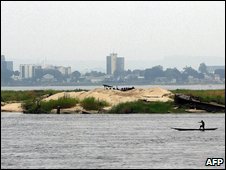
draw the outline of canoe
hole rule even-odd
[[[202,131],[215,130],[219,128],[210,128],[200,129],[196,129],[188,128],[190,129],[186,128],[188,129],[184,128],[171,128],[179,131]]]

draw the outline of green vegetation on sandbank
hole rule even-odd
[[[110,113],[177,113],[185,110],[181,109],[176,109],[174,105],[174,102],[154,102],[136,101],[132,101],[134,102],[129,102],[121,103],[113,107],[112,108],[109,112]]]
[[[109,106],[109,105],[106,101],[100,100],[98,100],[93,97],[89,97],[84,99],[81,101],[81,106],[86,110],[98,110],[98,111],[102,109],[104,107]]]
[[[171,92],[175,94],[178,93],[184,94],[195,98],[201,101],[202,102],[209,102],[207,103],[214,102],[220,104],[226,105],[225,104],[225,89],[213,90],[195,90],[181,89],[177,89],[175,90],[171,90]]]
[[[64,98],[59,98],[58,100],[42,101],[33,101],[29,100],[25,101],[22,105],[22,107],[25,111],[23,112],[28,113],[50,113],[52,109],[57,109],[58,106],[63,109],[64,108],[69,108],[75,106],[77,105],[75,104],[79,103],[79,99],[69,98],[62,97]]]
[[[15,101],[24,103],[22,106],[26,113],[50,113],[52,109],[57,109],[58,105],[61,109],[74,107],[78,105],[82,106],[84,110],[95,110],[106,113],[184,113],[186,109],[190,109],[186,106],[179,107],[173,102],[152,102],[138,101],[122,103],[112,107],[109,111],[102,111],[103,108],[110,105],[106,101],[98,100],[93,97],[87,98],[80,100],[76,98],[70,98],[64,97],[57,100],[44,101],[40,100],[45,97],[50,96],[57,93],[62,92],[83,91],[79,89],[77,90],[71,90],[67,91],[59,90],[41,90],[19,91],[1,91],[1,101],[6,102]],[[194,90],[179,89],[170,91],[175,94],[179,93],[191,96],[203,102],[214,102],[225,105],[225,89],[219,90]]]
[[[60,109],[62,109],[74,107],[78,104],[79,104],[86,110],[100,110],[104,107],[110,105],[106,102],[101,100],[96,100],[95,98],[91,97],[86,98],[80,101],[80,100],[76,98],[72,98],[62,97],[57,100],[41,101],[34,101],[28,100],[24,102],[22,106],[25,111],[23,112],[28,113],[50,113],[53,109],[57,109],[59,105]]]
[[[22,91],[24,90],[19,91],[7,90],[1,90],[1,101],[4,102],[8,102],[15,101],[19,102],[24,101],[31,100],[31,101],[36,99],[53,95],[57,93],[64,92],[73,92],[86,91],[88,90],[76,89],[74,90],[41,90],[28,90]]]

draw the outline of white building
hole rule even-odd
[[[108,55],[106,58],[106,71],[108,75],[111,75],[115,73],[115,71],[121,72],[124,71],[124,57],[117,57],[117,53],[111,53],[109,57]]]
[[[21,64],[20,67],[20,79],[24,79],[33,78],[35,74],[35,69],[39,69],[42,67],[40,66],[39,66],[31,64]]]
[[[116,63],[117,53],[111,53],[109,57],[108,55],[106,59],[106,63],[107,69],[106,67],[107,73],[108,74],[114,74],[114,73],[116,69]]]
[[[125,71],[124,70],[124,57],[117,57],[116,62],[116,71],[121,72]]]

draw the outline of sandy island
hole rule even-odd
[[[43,100],[47,101],[52,100],[56,100],[62,97],[79,98],[77,99],[82,100],[85,98],[89,97],[93,97],[98,100],[103,100],[107,102],[111,105],[116,105],[120,103],[135,101],[139,100],[152,101],[160,101],[164,102],[173,100],[173,93],[167,90],[161,88],[155,87],[157,88],[137,89],[135,89],[127,91],[113,90],[108,90],[99,88],[93,89],[95,90],[76,92],[64,92],[58,93],[44,99]]]
[[[111,107],[116,105],[120,103],[135,101],[139,100],[150,101],[160,101],[162,102],[173,101],[173,96],[175,95],[171,92],[165,89],[157,87],[153,88],[151,88],[143,89],[139,88],[126,91],[114,90],[99,88],[94,89],[89,91],[71,92],[64,92],[58,93],[43,99],[44,101],[55,100],[56,100],[63,97],[78,98],[79,100],[83,100],[85,98],[89,97],[93,97],[98,100],[103,100],[109,103],[111,105],[108,107],[104,108],[106,111],[111,109]],[[21,103],[11,103],[7,104],[3,105],[5,106],[1,106],[1,111],[4,112],[23,112],[23,110],[21,106]],[[77,105],[76,107],[64,109],[61,109],[61,113],[69,113],[80,112],[84,109],[81,106]],[[56,113],[55,109],[51,112]]]
[[[2,106],[1,107],[1,112],[23,112],[22,105],[22,103],[10,103],[6,104]]]

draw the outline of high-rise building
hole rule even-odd
[[[10,71],[13,71],[13,61],[7,61],[5,60],[5,56],[3,55],[1,55],[1,69],[6,69]]]
[[[122,72],[124,71],[124,57],[118,57],[116,61],[116,68],[117,72],[121,73]]]
[[[23,79],[33,78],[35,75],[35,71],[36,69],[40,69],[42,67],[40,66],[39,66],[31,64],[21,64],[20,67],[20,78]]]
[[[114,74],[114,73],[116,69],[116,65],[117,53],[111,53],[110,56],[107,56],[107,74]]]
[[[108,55],[106,58],[106,70],[107,74],[112,75],[116,72],[114,71],[120,72],[124,71],[124,57],[117,57],[117,53],[111,53],[109,57]]]

